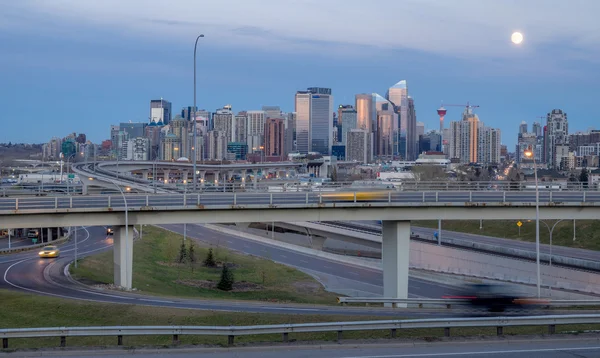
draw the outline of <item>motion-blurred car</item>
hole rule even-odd
[[[538,305],[547,302],[547,300],[528,297],[516,291],[515,287],[502,284],[469,284],[464,287],[463,295],[452,297],[459,299],[466,299],[472,306],[486,309],[491,312],[503,312],[507,309],[520,309],[533,308]]]
[[[43,248],[42,249],[38,254],[40,258],[55,258],[59,257],[60,253],[60,250],[55,246],[47,246]]]
[[[389,195],[389,191],[366,191],[360,192],[349,191],[345,192],[326,192],[321,194],[322,199],[328,199],[334,201],[362,201],[383,200],[387,200]]]
[[[114,233],[113,228],[111,227],[107,227],[106,231],[106,235],[113,235]]]

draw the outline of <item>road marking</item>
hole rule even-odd
[[[600,347],[574,347],[572,348],[553,348],[537,349],[509,350],[487,351],[458,352],[446,353],[430,353],[408,354],[395,355],[363,356],[353,356],[341,357],[344,358],[399,358],[418,357],[457,356],[480,355],[500,354],[525,353],[553,352],[560,351],[566,352],[573,351],[599,350]]]
[[[355,272],[349,271],[349,273],[354,275],[359,276],[359,274]]]
[[[331,269],[331,267],[326,265],[323,265],[323,267],[327,269]]]
[[[309,262],[305,260],[299,260],[300,262],[308,264]]]
[[[287,259],[287,256],[280,254],[279,256],[285,259],[286,257]]]

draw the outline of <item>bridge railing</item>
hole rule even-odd
[[[397,330],[408,329],[437,329],[444,328],[444,336],[450,336],[451,329],[466,327],[496,327],[497,335],[503,335],[503,327],[528,326],[548,326],[548,334],[553,334],[557,325],[582,324],[597,324],[600,319],[600,314],[589,314],[585,315],[555,315],[503,317],[445,318],[401,320],[358,321],[290,324],[246,326],[132,326],[76,327],[20,328],[0,329],[0,336],[3,342],[3,349],[9,349],[9,339],[23,338],[60,337],[60,347],[66,347],[66,337],[97,336],[117,336],[117,345],[123,345],[123,336],[171,336],[174,345],[179,344],[179,337],[183,335],[224,336],[228,337],[228,344],[233,345],[236,336],[275,334],[281,334],[284,342],[288,342],[290,333],[337,332],[337,340],[343,340],[343,332],[358,331],[389,330],[391,337],[396,337]]]
[[[469,305],[469,300],[457,298],[441,299],[434,299],[412,298],[403,299],[399,298],[369,297],[338,297],[337,302],[342,305],[353,304],[363,304],[367,305],[374,304],[390,304],[394,309],[398,305],[410,305],[422,308],[426,306],[444,306],[449,309],[457,305]],[[539,299],[527,299],[530,303],[545,307],[567,307],[590,306],[600,306],[600,300],[596,299],[582,300],[561,300]]]

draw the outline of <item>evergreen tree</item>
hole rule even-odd
[[[187,255],[187,250],[184,242],[182,241],[178,258],[178,262],[180,263],[184,263],[186,261]]]
[[[188,253],[188,258],[191,264],[192,262],[192,264],[196,263],[197,259],[196,257],[195,250],[194,246],[196,246],[192,243],[191,242]]]
[[[204,265],[208,267],[215,267],[216,265],[216,263],[214,257],[212,248],[209,248],[206,259],[204,261]]]
[[[228,268],[226,263],[224,263],[223,266],[220,280],[217,285],[217,289],[224,291],[231,291],[233,288],[234,279],[233,272]]]

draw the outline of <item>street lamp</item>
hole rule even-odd
[[[537,293],[539,299],[541,296],[541,284],[540,251],[540,246],[539,223],[539,192],[537,172],[537,166],[534,153],[532,147],[528,147],[524,152],[525,157],[533,159],[534,169],[535,191],[536,200],[535,204],[536,220],[536,259],[537,281]]]
[[[129,256],[128,234],[129,230],[128,225],[128,209],[127,200],[123,191],[121,188],[116,182],[111,179],[109,179],[111,183],[113,183],[117,188],[122,196],[123,200],[124,200],[125,212],[125,228],[126,226],[125,235],[125,270],[126,274],[125,276],[125,280],[128,281],[129,277],[127,264]],[[132,188],[128,187],[125,190],[129,192]],[[128,282],[125,282],[125,288],[128,288],[127,285]]]
[[[193,68],[194,68],[193,88],[194,94],[193,92],[194,97],[193,102],[193,115],[192,119],[193,129],[193,139],[194,141],[192,149],[193,149],[193,171],[194,191],[196,188],[197,182],[197,178],[196,174],[197,166],[196,150],[197,142],[196,117],[196,64],[197,46],[199,39],[205,36],[201,34],[195,39],[194,54],[194,64]]]

